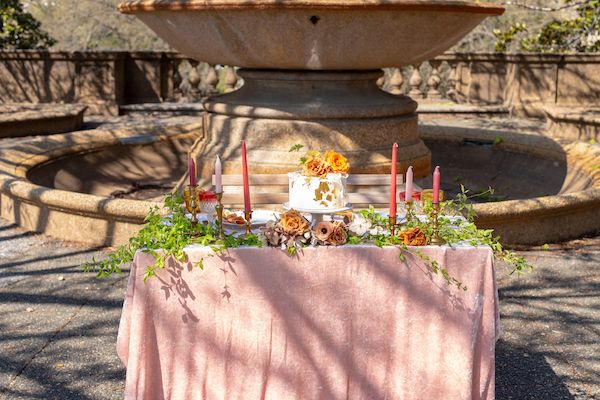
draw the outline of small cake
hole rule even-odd
[[[311,209],[324,211],[346,207],[348,203],[346,184],[349,168],[346,158],[340,154],[329,150],[323,155],[314,151],[310,151],[301,160],[303,166],[301,171],[289,173],[289,207],[295,209]]]
[[[304,176],[299,172],[293,172],[288,174],[289,180],[289,207],[295,209],[311,209],[320,210],[337,209],[347,206],[347,202],[346,181],[347,175],[336,173],[329,173],[323,177],[312,177]]]

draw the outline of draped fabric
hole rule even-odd
[[[133,263],[119,329],[117,352],[127,369],[125,399],[215,400],[360,399],[443,400],[494,400],[494,352],[499,328],[498,301],[492,252],[488,247],[421,247],[423,253],[468,287],[466,291],[447,285],[441,276],[432,274],[420,257],[408,254],[402,262],[397,248],[368,246],[310,247],[293,257],[281,250],[270,248],[242,248],[215,255],[207,247],[188,248],[188,263],[167,262],[166,268],[144,283],[143,273],[155,261],[150,254],[138,252]]]

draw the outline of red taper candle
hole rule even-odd
[[[440,169],[437,165],[434,171],[433,176],[432,202],[435,204],[439,203],[440,181]]]
[[[396,179],[397,175],[397,154],[398,144],[394,143],[392,150],[392,157],[390,189],[390,208],[389,217],[395,217],[397,212],[397,205],[396,201],[397,185]]]
[[[189,180],[190,186],[196,186],[196,167],[194,159],[189,154],[188,159],[188,168]]]
[[[246,146],[245,140],[241,142],[242,148],[241,153],[242,151],[242,168],[243,180],[244,202],[244,208],[245,212],[250,212],[251,210],[250,194],[249,187],[249,181],[247,161]]]

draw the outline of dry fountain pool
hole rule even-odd
[[[103,245],[122,243],[139,228],[149,207],[157,205],[162,195],[176,186],[186,168],[186,151],[203,129],[197,118],[178,117],[153,121],[142,121],[121,127],[107,127],[46,137],[25,138],[0,148],[0,206],[2,217],[33,231],[43,232],[59,238]],[[442,188],[450,194],[457,192],[461,184],[474,191],[492,186],[495,190],[494,196],[475,206],[480,227],[494,228],[506,244],[540,244],[565,240],[596,232],[600,226],[600,151],[597,146],[511,130],[494,130],[442,122],[420,124],[421,137],[431,150],[433,163],[444,168]],[[431,184],[426,178],[419,182],[424,188]]]

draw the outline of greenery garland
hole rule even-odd
[[[121,273],[121,265],[132,261],[136,252],[140,249],[151,254],[156,260],[155,264],[146,267],[144,281],[154,276],[158,268],[164,268],[167,259],[171,257],[180,262],[188,262],[184,248],[194,244],[210,247],[216,253],[220,253],[227,249],[244,246],[263,247],[263,239],[255,234],[226,234],[223,240],[219,238],[218,230],[215,224],[192,223],[186,215],[182,197],[177,192],[165,196],[164,207],[167,215],[163,217],[158,207],[153,208],[146,218],[146,223],[136,236],[132,237],[126,245],[120,246],[101,261],[93,261],[84,265],[84,271],[96,271],[98,278],[105,278],[115,273]],[[481,196],[492,191],[471,195],[462,185],[461,192],[455,200],[443,202],[442,211],[438,217],[439,235],[450,247],[463,242],[473,246],[483,245],[491,247],[496,259],[504,261],[513,267],[511,273],[521,274],[533,268],[525,258],[503,248],[498,238],[493,236],[493,231],[478,229],[474,223],[475,213],[469,201],[475,197]],[[436,260],[432,260],[417,247],[409,247],[402,239],[400,235],[389,235],[390,227],[388,218],[380,214],[372,206],[368,209],[359,211],[358,214],[368,221],[374,228],[374,232],[358,235],[349,230],[347,241],[348,245],[373,244],[379,247],[394,246],[400,250],[399,257],[401,261],[406,261],[406,254],[411,254],[421,259],[426,267],[435,274],[443,277],[447,284],[466,290],[465,286],[445,269],[440,267]],[[408,221],[399,228],[403,230],[419,228],[429,240],[433,234],[431,225],[411,214]],[[425,204],[424,211],[429,222],[432,209],[430,202]],[[454,221],[447,216],[451,214],[465,216]],[[195,266],[203,269],[203,263],[201,259]],[[295,254],[295,246],[294,251],[286,250],[291,254]],[[306,248],[310,243],[301,245]]]

